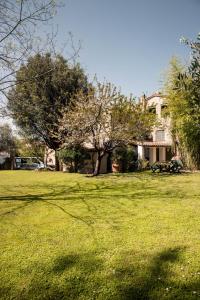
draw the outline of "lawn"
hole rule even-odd
[[[186,299],[200,299],[200,174],[187,174],[175,175],[140,173],[101,176],[93,178],[78,174],[67,174],[55,172],[17,171],[0,171],[0,195],[1,237],[0,243],[1,259],[1,269],[0,273],[1,287],[0,296],[2,300],[13,299],[56,299],[106,300],[147,299]]]

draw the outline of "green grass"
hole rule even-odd
[[[1,269],[0,274],[1,288],[0,295],[1,299],[56,299],[112,300],[141,299],[186,299],[200,299],[200,174],[169,175],[164,174],[137,173],[117,175],[107,175],[96,178],[89,178],[83,175],[52,172],[18,171],[0,171],[0,195],[1,237],[0,243],[1,259]]]

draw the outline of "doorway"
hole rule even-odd
[[[160,152],[158,146],[156,149],[156,161],[160,161]]]

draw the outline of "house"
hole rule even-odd
[[[96,153],[88,144],[86,148],[89,155],[89,158],[84,160],[84,162],[83,166],[80,171],[81,173],[85,173],[89,174],[93,172],[95,166],[96,158]],[[56,163],[55,154],[55,150],[51,149],[47,147],[45,150],[45,154],[44,161],[45,165],[53,168],[53,166],[54,168]],[[104,173],[111,172],[112,168],[111,163],[111,158],[109,154],[107,154],[103,157],[100,170],[100,173]],[[61,163],[60,168],[61,169],[64,171],[68,171],[69,169],[69,165],[65,165],[64,163]]]
[[[137,142],[132,146],[137,151],[138,159],[143,160],[149,160],[150,165],[157,161],[161,162],[170,160],[172,156],[172,138],[170,130],[170,124],[171,122],[170,117],[167,111],[167,106],[164,97],[160,93],[156,93],[146,98],[141,98],[140,101],[144,101],[145,108],[156,115],[158,123],[154,128],[150,136],[145,141]],[[90,144],[85,144],[85,147],[90,155],[90,159],[86,159],[82,168],[81,172],[86,173],[92,173],[93,171],[96,160],[96,152],[92,149]],[[111,153],[104,155],[101,165],[100,173],[105,173],[115,171],[118,169],[114,167],[112,162]],[[45,156],[45,165],[55,165],[55,151],[47,148]],[[64,165],[62,170],[66,170],[67,167]]]
[[[157,161],[161,162],[170,160],[172,156],[172,143],[173,145],[172,136],[170,130],[170,124],[171,122],[169,114],[167,111],[167,106],[164,97],[158,92],[144,99],[146,108],[151,112],[156,114],[158,123],[154,128],[152,132],[150,137],[146,140],[142,142],[137,142],[138,148],[138,159],[147,159],[149,162],[151,164]]]

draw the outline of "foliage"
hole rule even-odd
[[[21,66],[16,77],[17,84],[10,92],[8,96],[8,108],[11,113],[14,120],[18,127],[22,130],[24,134],[32,139],[38,139],[46,144],[50,148],[56,150],[60,147],[60,141],[57,137],[58,129],[58,121],[61,117],[63,108],[67,108],[75,94],[81,89],[83,93],[87,93],[87,79],[83,71],[78,64],[71,66],[68,63],[63,57],[59,56],[53,57],[49,54],[42,55],[38,54],[28,59],[28,63]]]
[[[35,140],[33,141],[23,138],[18,138],[20,137],[14,135],[13,132],[12,128],[7,124],[3,125],[0,125],[0,151],[4,151],[15,156],[37,156],[43,158],[44,156],[44,145]]]
[[[112,157],[112,161],[115,162],[121,166],[121,168],[120,168],[122,172],[131,171],[133,171],[137,169],[137,154],[134,148],[130,146],[127,146],[123,147],[118,147],[113,150]]]
[[[200,192],[200,174],[171,175],[153,174],[147,172],[123,174],[102,175],[98,178],[94,177],[88,180],[87,176],[57,172],[0,171],[0,224],[1,228],[0,251],[0,272],[1,290],[0,299],[5,300],[15,299],[48,300],[52,299],[61,300],[109,300],[141,299],[156,300],[197,300],[200,294],[199,277],[200,244],[199,239],[199,220],[200,202],[197,196]]]
[[[186,41],[192,47],[192,59],[190,65],[184,68],[176,60],[172,60],[171,66],[165,86],[165,94],[166,94],[172,119],[172,129],[175,141],[178,145],[186,164],[190,167],[200,168],[200,42],[199,44],[200,36],[195,43]]]
[[[83,148],[79,146],[74,146],[74,147],[62,149],[59,152],[58,150],[58,155],[59,159],[63,161],[66,165],[69,165],[69,170],[72,172],[78,172],[83,166],[84,160],[86,159],[90,159],[90,156],[88,152]]]
[[[14,165],[14,157],[17,150],[16,139],[13,134],[12,128],[7,124],[3,124],[5,125],[0,125],[0,152],[5,152],[4,154],[0,155],[0,169],[13,169]]]
[[[15,139],[13,135],[13,134],[11,127],[7,124],[3,124],[5,125],[0,125],[0,151],[5,151],[9,153],[11,153],[15,151],[16,146]]]
[[[116,88],[109,83],[101,84],[98,81],[96,87],[88,91],[88,94],[78,93],[76,97],[77,97],[76,105],[72,107],[72,109],[64,113],[63,119],[61,119],[60,132],[60,139],[64,141],[65,144],[81,144],[90,148],[93,148],[97,153],[97,157],[96,166],[94,171],[94,175],[98,175],[100,170],[101,161],[105,154],[113,151],[117,147],[127,145],[134,141],[144,139],[149,132],[150,132],[153,125],[154,116],[146,111],[145,111],[143,106],[135,101],[132,96],[128,97],[123,96]]]
[[[138,159],[137,163],[138,165],[138,170],[143,171],[149,169],[149,161],[146,159]]]
[[[17,156],[32,157],[38,157],[42,159],[43,160],[45,152],[45,148],[44,144],[36,140],[29,140],[26,138],[17,138],[16,141],[17,152]]]

